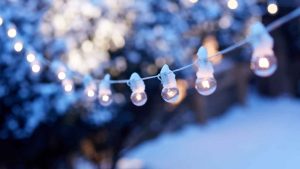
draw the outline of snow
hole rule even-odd
[[[268,168],[275,169],[292,169],[300,167],[300,101],[289,97],[282,97],[274,99],[264,98],[253,94],[249,97],[247,106],[235,106],[224,116],[218,119],[212,120],[205,125],[190,125],[181,130],[174,133],[164,134],[158,138],[143,144],[134,149],[125,155],[124,159],[138,159],[144,164],[144,168],[151,169],[197,169],[201,168],[206,169],[264,169]]]

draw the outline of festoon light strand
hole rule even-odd
[[[211,95],[216,89],[217,85],[212,64],[209,59],[229,52],[248,43],[250,43],[253,49],[253,53],[251,61],[251,68],[255,74],[262,77],[266,77],[272,75],[275,71],[277,67],[277,62],[273,51],[274,41],[268,32],[269,32],[279,27],[289,21],[300,16],[300,7],[287,15],[273,22],[267,27],[265,27],[259,22],[253,24],[250,28],[250,33],[247,38],[234,44],[212,56],[207,56],[207,51],[204,47],[200,47],[197,53],[198,57],[194,62],[174,70],[170,70],[168,65],[164,65],[159,74],[147,77],[141,78],[137,73],[133,73],[129,79],[121,80],[111,80],[110,75],[106,75],[102,80],[93,79],[90,75],[83,78],[84,90],[86,97],[90,100],[94,100],[98,89],[98,98],[101,105],[106,106],[110,105],[112,102],[112,97],[111,84],[122,84],[127,83],[130,87],[132,93],[130,97],[133,104],[137,106],[141,106],[145,104],[147,100],[147,95],[145,92],[145,87],[144,80],[154,79],[156,78],[160,79],[163,87],[161,95],[166,102],[173,103],[177,101],[179,93],[176,82],[175,73],[192,67],[196,64],[197,68],[197,78],[195,84],[196,90],[202,95]],[[16,27],[8,22],[4,21],[4,17],[0,16],[1,26],[5,23],[8,25],[6,35],[15,42],[13,47],[16,52],[21,52],[25,47],[26,53],[26,60],[31,66],[32,72],[39,73],[44,62],[51,64],[51,62],[38,55],[27,45],[28,49],[26,49],[24,43],[20,40]],[[64,90],[68,93],[74,91],[74,85],[73,76],[78,75],[78,73],[72,71],[65,65],[61,63],[54,66],[53,70],[59,80],[62,84]],[[79,77],[82,78],[81,74]]]

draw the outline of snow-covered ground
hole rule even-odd
[[[211,120],[206,126],[196,125],[188,126],[178,132],[165,134],[154,140],[149,141],[137,147],[126,155],[125,159],[138,159],[146,169],[300,169],[300,100],[287,97],[272,99],[263,98],[256,95],[250,95],[247,106],[235,106],[224,116],[218,119]],[[135,160],[136,165],[141,165]]]

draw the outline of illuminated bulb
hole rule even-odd
[[[30,63],[33,63],[31,62],[35,61],[36,56],[32,53],[28,53],[26,56],[26,60]]]
[[[13,38],[16,37],[17,33],[16,29],[13,27],[12,27],[8,29],[7,34],[9,38]]]
[[[270,76],[276,71],[277,67],[277,60],[275,56],[271,54],[267,55],[258,57],[253,57],[251,63],[251,68],[257,76],[266,77]]]
[[[0,17],[0,26],[2,26],[3,22],[4,22],[2,17]]]
[[[37,73],[39,73],[41,69],[40,65],[37,63],[33,63],[31,67],[32,71],[32,72]]]
[[[101,105],[106,106],[110,105],[112,102],[112,95],[104,94],[105,95],[101,95],[99,99],[99,101]]]
[[[73,82],[71,80],[67,79],[66,79],[62,81],[63,88],[65,92],[69,93],[70,92],[73,90]]]
[[[133,104],[137,106],[142,106],[146,103],[147,99],[147,96],[145,92],[134,92],[130,95],[132,96],[130,97]]]
[[[210,95],[215,91],[217,87],[217,83],[214,77],[209,77],[207,78],[197,78],[196,82],[195,87],[198,93],[205,96]]]
[[[97,89],[96,85],[91,76],[86,76],[84,80],[85,87],[84,92],[87,97],[90,101],[93,101],[96,97],[95,98],[96,94],[96,89]]]
[[[64,80],[66,77],[66,73],[63,71],[59,71],[57,75],[58,79],[60,80]]]
[[[23,48],[23,43],[19,41],[17,41],[14,45],[14,50],[17,52],[21,52]]]
[[[106,74],[108,75],[105,75],[104,79],[100,82],[99,87],[99,91],[98,95],[100,104],[104,106],[107,106],[111,104],[112,102],[112,93],[110,87],[110,75]]]
[[[175,88],[163,88],[162,92],[161,93],[162,98],[167,102],[171,103],[175,103],[178,100],[179,96],[179,91],[177,87]]]
[[[278,7],[276,3],[270,3],[267,8],[268,12],[273,15],[277,13],[278,11]]]
[[[238,4],[239,5],[237,0],[228,0],[227,4],[228,8],[234,10],[238,8]]]
[[[96,95],[96,86],[94,82],[90,82],[90,84],[88,84],[88,85],[85,89],[85,93],[87,97],[91,100],[94,100]]]
[[[259,22],[255,22],[251,27],[249,38],[251,38],[251,39],[250,43],[253,49],[253,52],[250,66],[253,71],[257,76],[266,77],[270,76],[276,71],[277,67],[277,60],[275,56],[274,55],[273,46],[274,48],[274,41],[272,37],[268,32],[264,25]]]
[[[197,78],[195,83],[195,87],[198,93],[205,96],[210,95],[216,90],[217,86],[217,84],[216,79],[215,79],[213,74],[214,72],[212,64],[208,61],[207,57],[208,57],[206,48],[202,47],[198,50],[197,56],[198,54],[198,61],[199,59],[198,65]]]
[[[175,74],[169,69],[168,65],[165,64],[162,68],[160,74],[161,80],[163,87],[161,94],[162,98],[167,102],[171,103],[175,103],[178,100],[179,96],[179,91],[177,87],[176,79],[175,78]]]
[[[129,83],[130,87],[132,91],[131,97],[130,97],[133,104],[137,106],[142,106],[146,103],[147,99],[147,94],[145,92],[145,86],[144,82],[141,78],[137,73],[133,73],[130,78]]]
[[[95,95],[95,91],[91,89],[87,89],[87,91],[86,92],[88,97],[94,97]]]

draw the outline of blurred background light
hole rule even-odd
[[[274,15],[275,14],[278,12],[278,7],[276,3],[274,2],[268,4],[267,9],[269,13]]]
[[[228,0],[227,4],[228,8],[234,10],[238,8],[239,4],[237,0]]]

